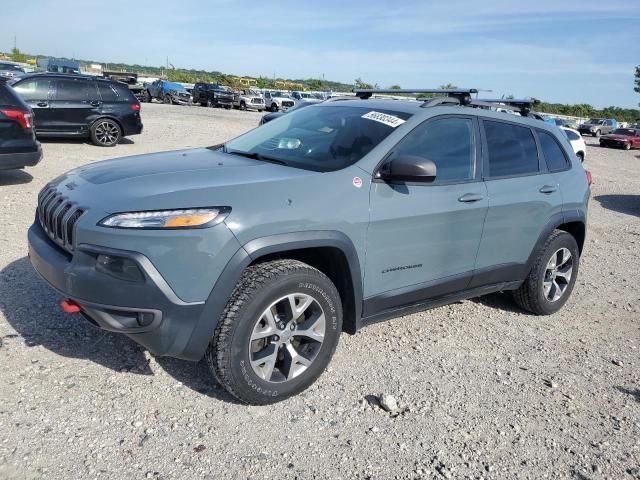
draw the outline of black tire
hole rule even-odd
[[[208,99],[206,103],[206,106],[210,108],[211,108],[215,107],[214,103],[210,100],[212,99]]]
[[[595,131],[593,135],[594,137],[599,138],[601,134],[601,132],[599,129]]]
[[[119,143],[122,137],[122,130],[119,124],[114,120],[106,118],[95,120],[90,129],[91,140],[95,145],[103,147],[113,147]]]
[[[623,146],[624,150],[628,150],[627,151],[631,149],[631,145],[628,141],[626,144],[625,142],[624,148]]]
[[[239,109],[243,111],[247,109],[246,103],[243,101],[241,101],[239,107]]]
[[[200,102],[200,106],[204,107],[208,107],[208,105],[209,107],[208,102]]]
[[[227,110],[231,110],[232,106],[233,105],[226,105],[223,107]]]
[[[241,402],[257,405],[272,404],[302,392],[317,380],[329,363],[337,346],[342,326],[342,309],[340,297],[334,285],[322,272],[300,261],[285,259],[255,264],[247,268],[235,288],[220,319],[206,353],[207,362],[214,376],[222,386]],[[322,309],[325,316],[323,341],[314,352],[313,361],[298,375],[284,381],[267,381],[256,373],[251,365],[250,345],[253,332],[261,320],[263,314],[275,301],[293,293],[298,293],[311,297]],[[266,341],[270,344],[273,340],[269,337]]]
[[[270,108],[271,113],[272,112],[276,112],[278,111],[278,107],[276,103],[273,103]]]
[[[151,103],[152,101],[152,97],[149,91],[145,91],[142,96],[141,100],[146,103]]]
[[[173,100],[171,96],[172,95],[165,94],[163,97],[163,103],[166,104],[172,105],[173,104]]]
[[[579,249],[575,238],[567,232],[555,230],[548,238],[542,248],[528,276],[520,287],[513,294],[515,301],[521,308],[537,315],[549,315],[558,311],[566,302],[572,293],[579,270]],[[544,290],[544,281],[548,279],[547,267],[552,258],[561,249],[566,249],[571,253],[572,267],[571,276],[559,298],[554,301],[550,300]]]

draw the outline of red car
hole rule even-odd
[[[640,129],[636,128],[618,128],[611,133],[600,137],[600,147],[623,148],[628,151],[632,148],[640,148]]]

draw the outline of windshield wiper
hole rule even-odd
[[[266,162],[278,164],[287,166],[288,164],[283,160],[271,157],[265,156],[255,152],[248,152],[232,150],[228,150],[225,145],[223,150],[225,153],[242,156],[244,157]]]

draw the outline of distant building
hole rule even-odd
[[[78,61],[66,59],[46,58],[38,58],[37,61],[37,66],[39,70],[50,72],[80,74],[80,65]]]

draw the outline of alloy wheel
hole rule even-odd
[[[293,293],[279,299],[272,303],[261,315],[254,327],[249,342],[249,356],[252,369],[263,380],[274,383],[280,383],[292,380],[307,370],[315,360],[322,346],[326,330],[326,321],[324,312],[318,301],[308,294],[300,293]]]
[[[95,136],[98,142],[102,145],[108,146],[118,143],[120,136],[120,131],[117,125],[110,121],[102,121],[96,126],[95,131]]]
[[[559,248],[551,257],[547,264],[543,284],[543,290],[546,299],[551,302],[555,302],[563,296],[570,284],[574,264],[571,252],[566,248]]]

